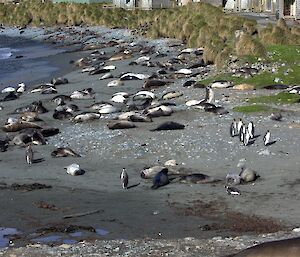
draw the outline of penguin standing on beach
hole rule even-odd
[[[245,125],[243,124],[242,124],[239,134],[240,142],[244,143],[244,141],[246,134],[247,129]]]
[[[243,137],[243,144],[246,146],[250,145],[249,144],[249,140],[250,142],[251,135],[249,131],[249,129],[246,129],[245,135]]]
[[[29,144],[26,149],[26,163],[28,164],[32,164],[33,160],[33,150],[31,144]]]
[[[267,130],[267,132],[265,134],[263,140],[264,138],[264,145],[266,146],[270,144],[270,140],[271,134],[269,130]]]
[[[238,134],[238,124],[235,118],[234,118],[230,126],[230,133],[231,137],[237,136]]]
[[[125,168],[123,168],[122,173],[121,171],[120,177],[122,184],[123,189],[127,189],[128,187],[128,182],[129,178]]]
[[[248,124],[247,130],[248,130],[250,137],[252,140],[254,137],[254,124],[251,120]]]
[[[227,194],[232,195],[241,195],[241,194],[240,190],[234,187],[230,187],[226,185],[225,187]]]
[[[237,124],[237,130],[238,136],[241,132],[242,127],[244,124],[241,118],[240,118]]]

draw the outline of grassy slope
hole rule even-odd
[[[293,85],[300,82],[300,46],[290,45],[274,45],[270,46],[267,46],[268,56],[264,62],[269,63],[274,63],[276,62],[283,63],[286,65],[279,68],[277,73],[265,72],[255,76],[248,78],[240,78],[234,77],[227,73],[220,74],[214,77],[202,81],[202,83],[207,84],[215,80],[225,79],[226,80],[230,80],[237,84],[245,83],[254,85],[256,89],[262,88],[268,85],[275,84],[274,79],[278,78],[282,79],[284,85],[285,84]],[[288,76],[283,74],[289,69]],[[246,58],[245,56],[244,61],[248,61],[250,57]],[[253,59],[253,57],[250,58]]]
[[[253,56],[265,56],[266,51],[262,39],[272,42],[283,44],[293,44],[300,43],[300,34],[298,30],[292,30],[288,28],[282,23],[278,26],[268,26],[268,28],[258,33],[257,25],[255,21],[232,15],[223,13],[221,9],[204,3],[192,4],[182,7],[177,7],[168,9],[144,10],[133,10],[128,11],[120,8],[102,8],[102,4],[68,4],[66,3],[54,4],[48,0],[44,4],[37,0],[22,0],[19,5],[15,5],[9,4],[0,6],[0,23],[14,25],[50,26],[59,24],[72,25],[86,24],[89,25],[102,25],[110,27],[119,27],[135,29],[145,36],[150,37],[164,37],[177,38],[182,40],[192,47],[205,47],[204,60],[207,62],[214,62],[220,67],[225,64],[231,54],[242,56],[250,55]],[[240,37],[236,38],[236,31],[244,31]],[[283,38],[289,41],[281,40]]]

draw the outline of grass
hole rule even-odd
[[[300,46],[288,45],[271,45],[266,47],[267,52],[268,54],[266,58],[261,61],[267,64],[278,63],[283,63],[284,66],[279,67],[277,72],[273,73],[266,71],[252,77],[246,78],[241,78],[235,77],[228,73],[223,73],[207,79],[200,82],[208,85],[215,80],[231,80],[235,85],[243,83],[251,84],[257,89],[265,87],[265,86],[275,84],[274,79],[276,78],[280,78],[283,84],[291,85],[295,85],[299,83],[300,79]],[[245,57],[239,61],[242,63],[248,62],[253,63],[258,62],[257,58],[253,56],[243,56]],[[288,71],[288,74],[285,72]]]
[[[224,13],[222,9],[205,3],[192,3],[185,6],[165,9],[155,9],[146,11],[138,9],[132,10],[127,10],[119,8],[104,8],[102,4],[89,4],[59,3],[53,4],[51,0],[47,0],[43,3],[39,0],[22,0],[18,5],[12,4],[0,4],[0,23],[8,25],[50,26],[57,25],[101,25],[109,27],[114,27],[134,29],[142,35],[148,37],[167,37],[180,39],[190,47],[204,47],[204,59],[207,63],[210,62],[214,63],[219,67],[226,65],[230,55],[236,55],[240,58],[247,56],[266,57],[266,43],[270,42],[284,44],[300,44],[300,31],[296,28],[289,29],[283,20],[280,20],[276,26],[271,25],[259,32],[256,21],[247,19],[239,16]],[[236,36],[238,31],[239,36]]]
[[[238,112],[247,113],[264,112],[272,112],[277,110],[277,109],[266,105],[254,104],[253,105],[241,106],[237,106],[233,108],[233,111]]]
[[[247,102],[252,103],[267,103],[284,104],[292,104],[299,103],[300,101],[300,95],[282,92],[275,95],[266,96],[254,97],[247,100]]]

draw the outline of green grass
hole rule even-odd
[[[264,112],[272,112],[277,110],[277,109],[266,105],[252,104],[254,105],[241,106],[237,106],[233,108],[233,111],[238,112],[247,113]]]
[[[205,3],[195,3],[173,8],[148,10],[148,11],[137,9],[129,11],[121,8],[103,8],[103,4],[88,4],[60,3],[54,4],[49,0],[45,0],[43,3],[39,0],[22,0],[18,5],[12,4],[0,5],[0,23],[7,25],[52,26],[61,25],[101,25],[109,27],[114,27],[134,29],[142,35],[146,37],[167,37],[180,39],[190,47],[204,47],[204,53],[203,58],[206,63],[215,63],[220,69],[226,65],[230,55],[238,56],[241,60],[245,58],[253,62],[256,57],[268,58],[266,54],[269,49],[265,49],[268,42],[287,44],[298,44],[300,41],[300,34],[297,28],[290,29],[286,26],[284,21],[280,20],[276,26],[270,25],[260,33],[256,21],[247,19],[239,16],[224,13],[222,9]],[[273,47],[270,51],[275,51],[275,54],[270,56],[271,61],[287,58],[289,62],[296,59],[299,53],[293,55],[293,50],[277,47]],[[273,81],[263,77],[254,82],[260,87],[265,83],[269,83]],[[293,67],[295,68],[294,80],[300,76],[297,67]],[[236,31],[242,31],[239,37],[236,37]],[[251,83],[251,81],[245,81],[234,79],[238,82],[244,82]],[[283,38],[287,40],[280,41]]]
[[[300,95],[296,94],[293,94],[282,92],[275,95],[266,96],[254,97],[247,100],[247,102],[252,103],[267,103],[284,104],[290,104],[299,103],[300,101]]]
[[[279,78],[283,80],[283,84],[293,85],[299,83],[300,79],[300,46],[288,45],[274,45],[270,46],[267,46],[268,57],[263,60],[264,63],[269,63],[270,65],[275,62],[285,63],[283,64],[286,65],[279,68],[277,73],[265,72],[262,73],[249,78],[239,78],[235,77],[228,73],[224,73],[204,80],[200,83],[208,84],[215,80],[231,80],[235,85],[245,83],[254,85],[256,89],[262,88],[265,86],[275,84],[274,79]],[[251,62],[249,63],[257,62],[257,58],[253,56],[246,56],[240,60],[241,64],[245,62]],[[288,76],[284,73],[288,70]]]

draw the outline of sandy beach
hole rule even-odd
[[[0,214],[1,227],[18,229],[9,237],[1,237],[3,246],[21,246],[38,243],[59,244],[73,244],[80,241],[107,240],[174,240],[191,237],[198,241],[194,244],[206,243],[216,237],[226,238],[245,237],[243,243],[213,251],[202,256],[219,256],[251,245],[255,240],[260,241],[263,237],[257,235],[278,232],[272,238],[299,236],[292,229],[300,226],[299,221],[300,210],[299,205],[299,149],[300,104],[275,106],[282,109],[283,120],[279,122],[269,119],[270,113],[243,114],[232,111],[233,107],[243,104],[248,97],[272,94],[271,90],[236,90],[232,88],[214,89],[215,103],[224,107],[229,113],[222,116],[185,106],[185,102],[192,99],[202,99],[206,93],[204,88],[183,87],[183,83],[191,78],[187,76],[173,76],[170,84],[153,90],[158,99],[167,92],[174,90],[181,92],[182,96],[170,100],[174,105],[172,116],[153,118],[153,122],[138,122],[133,129],[108,130],[107,123],[119,114],[103,114],[99,120],[77,123],[67,119],[55,120],[52,116],[56,105],[50,99],[59,94],[70,95],[73,91],[91,87],[95,92],[95,99],[71,101],[81,109],[77,114],[92,110],[87,107],[96,102],[109,101],[114,93],[124,91],[132,95],[143,89],[143,80],[126,80],[120,87],[107,87],[108,82],[119,78],[121,73],[130,72],[150,75],[158,70],[159,66],[128,65],[142,55],[138,52],[132,52],[132,58],[116,61],[105,61],[105,65],[113,65],[117,68],[111,71],[114,78],[99,80],[103,74],[89,75],[69,62],[91,54],[95,50],[77,51],[84,45],[115,41],[119,43],[114,46],[107,46],[97,49],[109,57],[119,51],[122,46],[133,49],[137,45],[156,49],[148,55],[153,63],[166,61],[176,57],[185,46],[174,40],[150,40],[136,37],[125,30],[110,30],[103,28],[89,28],[89,33],[83,34],[84,28],[37,30],[28,28],[22,35],[41,41],[56,42],[55,47],[69,49],[69,51],[48,57],[61,68],[42,82],[49,83],[52,76],[68,78],[69,83],[57,86],[57,94],[30,93],[30,89],[43,81],[29,82],[30,88],[16,100],[1,102],[0,123],[3,127],[8,117],[19,117],[19,114],[10,114],[16,109],[40,99],[49,112],[38,115],[43,120],[36,123],[43,127],[55,127],[60,131],[56,136],[47,137],[47,145],[33,145],[35,162],[31,165],[25,163],[25,147],[9,144],[7,151],[0,153],[0,192],[2,210]],[[174,158],[178,164],[175,169],[185,173],[202,173],[221,180],[217,183],[197,184],[179,183],[176,179],[169,184],[156,190],[151,189],[152,181],[141,179],[140,172],[145,168],[160,164]],[[246,158],[246,166],[256,171],[261,177],[251,183],[236,186],[242,191],[240,196],[227,195],[224,187],[226,175],[231,172],[239,173],[238,163],[241,158]],[[243,146],[236,137],[229,137],[229,127],[234,118],[254,122],[257,138],[251,146]],[[50,153],[57,147],[69,147],[82,156],[78,157],[53,158]],[[184,130],[151,131],[164,121],[174,121],[185,125]],[[86,172],[81,176],[72,176],[67,174],[63,167],[77,162]],[[126,190],[122,189],[119,176],[122,168],[126,168],[129,176],[129,185],[138,185]],[[194,78],[200,80],[214,73],[216,69],[210,65],[192,70],[201,74]],[[186,56],[186,62],[174,64],[175,69],[187,68],[191,61],[200,61],[201,56]],[[13,187],[14,182],[20,185],[38,183],[49,186],[42,189]],[[271,131],[274,144],[266,147],[263,143],[263,136],[267,129]],[[97,213],[67,219],[63,217],[93,211]],[[12,138],[17,132],[1,132],[0,136]],[[7,29],[5,33],[9,36],[17,35],[15,30]],[[15,85],[24,79],[19,77],[14,81]],[[7,249],[0,254],[9,254],[11,250]],[[176,256],[197,256],[192,254]],[[107,256],[118,256],[112,253]]]

